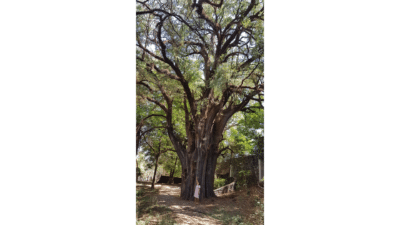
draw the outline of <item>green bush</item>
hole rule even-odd
[[[242,170],[238,172],[237,177],[237,188],[241,189],[244,188],[246,189],[249,186],[253,185],[257,183],[257,179],[255,179],[254,174],[252,174],[250,170]]]
[[[214,189],[216,189],[225,185],[226,181],[226,179],[222,178],[216,178],[214,181]]]

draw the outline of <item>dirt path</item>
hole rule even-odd
[[[189,201],[182,200],[179,198],[180,190],[180,185],[158,184],[154,187],[160,190],[158,196],[157,195],[158,204],[166,206],[172,210],[172,216],[176,221],[180,225],[190,224],[197,225],[218,225],[222,224],[220,221],[209,216],[205,214],[215,206],[211,204],[200,203]]]
[[[201,203],[197,202],[182,200],[180,198],[180,184],[175,184],[171,185],[165,184],[156,184],[155,188],[159,190],[157,196],[157,201],[159,205],[163,205],[173,211],[171,217],[180,225],[192,224],[217,225],[223,224],[223,222],[227,223],[231,223],[234,217],[240,217],[255,224],[261,224],[263,223],[251,217],[256,212],[255,202],[263,200],[255,200],[262,196],[259,189],[255,187],[250,189],[235,191],[235,192],[218,195],[218,198],[204,199]],[[138,187],[143,186],[150,188],[150,182],[142,182],[137,184]],[[212,218],[216,217],[220,219]]]

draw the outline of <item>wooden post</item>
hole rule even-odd
[[[259,182],[261,182],[261,180],[262,180],[264,176],[263,171],[264,173],[263,168],[263,164],[261,160],[259,159],[258,158],[259,173]]]
[[[233,177],[233,166],[231,163],[230,168],[230,172],[229,177]]]

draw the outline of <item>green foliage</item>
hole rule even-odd
[[[251,171],[249,170],[241,170],[240,172],[239,170],[237,181],[237,187],[240,188],[247,188],[249,184],[249,182],[251,179]]]
[[[253,154],[257,156],[258,159],[264,159],[264,138],[263,134],[258,136],[255,139],[255,145],[252,151]]]
[[[218,18],[216,22],[223,31],[228,24],[236,23],[229,27],[232,31],[237,28],[239,23],[251,32],[243,34],[240,41],[243,46],[233,45],[225,50],[219,58],[215,58],[216,38],[211,32],[204,30],[212,30],[209,23],[202,18],[193,10],[191,1],[175,0],[165,6],[159,5],[156,0],[145,3],[152,8],[160,8],[173,14],[164,21],[162,34],[163,40],[173,41],[166,44],[166,56],[178,66],[196,99],[200,97],[204,87],[212,87],[218,97],[229,84],[239,85],[245,78],[243,85],[258,83],[254,78],[263,73],[262,59],[263,55],[263,19],[249,19],[257,14],[263,18],[263,2],[258,1],[246,16],[244,14],[250,4],[246,1],[225,0],[221,7],[214,8],[208,4],[202,4],[204,14],[210,18]],[[151,87],[153,91],[143,86],[137,87],[138,94],[150,95],[162,101],[162,96],[157,87],[161,84],[169,95],[182,98],[183,89],[177,80],[171,79],[155,70],[147,70],[146,63],[153,63],[161,69],[169,69],[174,74],[168,64],[149,54],[143,54],[142,48],[138,48],[137,57],[142,60],[137,60],[137,77]],[[155,25],[159,22],[159,18],[146,14],[138,15],[137,24],[137,40],[140,45],[146,48],[154,54],[162,58],[160,48],[155,48],[156,42],[153,32],[157,30]],[[215,64],[214,78],[207,84],[204,79],[203,75],[206,62],[202,55],[193,53],[200,50],[199,46],[186,44],[190,43],[205,43],[210,65]],[[250,57],[258,58],[250,64],[248,68],[238,68]],[[137,3],[137,11],[143,11],[147,10],[146,6]],[[239,51],[243,53],[245,57],[233,54]],[[223,42],[228,40],[229,35],[225,35]],[[197,32],[191,28],[203,29]],[[167,7],[171,3],[176,7]],[[253,70],[253,76],[248,76]],[[229,54],[233,55],[225,59]]]
[[[142,176],[142,172],[140,168],[141,167],[136,167],[136,175],[137,177],[141,177]]]
[[[238,125],[233,127],[225,133],[226,139],[226,143],[235,154],[236,156],[255,155],[259,158],[263,160],[264,146],[264,110],[255,108],[251,112],[241,113],[237,113],[236,117],[232,119],[232,124],[236,123]],[[258,103],[257,103],[252,106],[256,107],[260,107]]]
[[[146,165],[146,163],[144,154],[141,154],[140,151],[137,157],[137,167],[141,169],[140,170],[142,174],[143,176],[145,171]]]
[[[165,149],[174,147],[168,139],[172,137],[185,148],[191,148],[187,145],[194,142],[189,139],[191,132],[199,132],[199,115],[209,109],[218,109],[218,113],[207,113],[220,117],[209,120],[215,123],[212,127],[226,126],[224,121],[229,121],[228,125],[239,124],[224,132],[224,141],[220,143],[220,149],[229,146],[234,155],[263,154],[263,145],[261,145],[261,135],[263,127],[263,110],[254,109],[260,106],[256,100],[244,101],[257,98],[262,102],[263,90],[263,13],[264,3],[258,0],[254,1],[247,1],[225,0],[220,7],[214,7],[207,3],[202,4],[202,10],[203,15],[199,15],[196,4],[192,5],[193,1],[177,0],[166,1],[162,4],[156,0],[150,0],[145,3],[138,2],[137,7],[138,16],[136,21],[137,33],[136,69],[137,83],[137,122],[153,114],[163,115],[149,118],[143,126],[143,131],[156,127],[169,127],[168,133],[162,129],[158,129],[147,134],[144,140],[139,143],[148,165],[153,165],[159,156],[159,162],[165,170],[170,171],[174,169],[174,160],[177,154],[160,154],[156,147],[161,146]],[[251,112],[238,112],[242,107],[243,102],[248,106],[253,107]],[[180,176],[182,166],[178,162],[174,176]],[[158,9],[151,14],[145,13],[152,9]],[[193,114],[186,113],[185,108],[189,111],[194,110]],[[150,143],[153,147],[148,146],[144,141]]]
[[[214,189],[216,189],[225,185],[226,185],[226,179],[222,178],[218,178],[214,179]]]
[[[174,152],[166,152],[160,157],[159,162],[163,169],[168,172],[168,174],[173,170],[175,170],[173,176],[176,177],[180,177],[181,175],[182,169],[180,161],[176,153]],[[176,166],[175,164],[176,161]]]
[[[250,186],[258,183],[258,159],[254,156],[249,155],[251,156],[241,156],[236,158],[230,159],[232,164],[233,166],[234,164],[233,171],[233,176],[237,179],[236,184],[236,188],[241,189],[245,189]]]
[[[172,144],[165,131],[166,130],[154,130],[147,135],[144,141],[146,143],[144,144],[142,150],[146,157],[147,155],[147,160],[150,164],[154,165],[155,162],[157,158],[158,157],[165,153],[167,149],[173,149]]]

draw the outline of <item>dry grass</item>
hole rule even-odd
[[[219,218],[227,224],[263,224],[263,203],[264,197],[262,193],[262,189],[258,187],[252,187],[245,189],[220,195],[218,198],[214,198],[203,201],[202,205],[205,206],[205,209],[211,216],[214,215]],[[229,220],[230,217],[233,220]]]
[[[159,189],[150,189],[150,187],[143,186],[143,187],[137,186],[136,195],[137,195],[136,210],[136,217],[138,225],[163,225],[176,224],[176,223],[171,216],[171,210],[163,205],[158,205],[157,197],[159,193]]]

